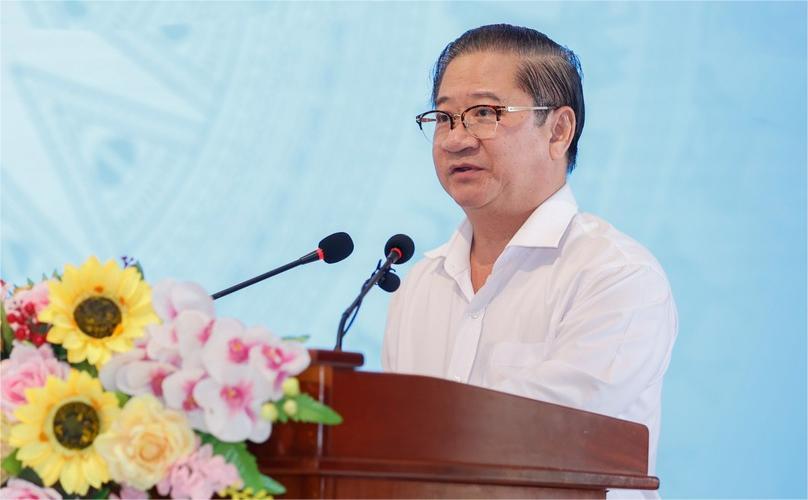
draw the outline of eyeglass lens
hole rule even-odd
[[[494,137],[498,125],[496,108],[489,106],[482,105],[470,108],[463,113],[464,124],[469,133],[480,140]],[[443,139],[450,132],[452,119],[455,123],[454,127],[459,126],[459,116],[455,115],[451,120],[448,113],[440,111],[431,111],[421,115],[420,121],[421,129],[426,139],[432,142]]]

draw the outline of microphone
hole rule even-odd
[[[320,241],[317,249],[309,253],[298,259],[299,265],[305,264],[319,260],[323,260],[329,264],[335,263],[345,259],[351,254],[354,248],[353,242],[350,236],[344,232],[338,232],[328,236]]]
[[[380,278],[377,285],[385,291],[391,293],[396,291],[399,287],[401,282],[399,277],[391,269]]]
[[[215,293],[211,295],[214,300],[281,273],[298,266],[321,260],[329,264],[335,263],[345,259],[353,252],[354,246],[351,238],[346,232],[337,232],[322,239],[319,243],[317,249],[305,255],[294,261],[255,277]]]
[[[413,241],[409,236],[402,234],[396,234],[388,240],[385,246],[385,253],[390,264],[385,263],[385,265],[388,269],[392,264],[402,264],[408,261],[413,256],[415,247]]]
[[[385,253],[387,256],[385,263],[377,266],[377,271],[383,270],[376,284],[385,291],[391,293],[395,291],[399,288],[401,281],[391,268],[392,264],[400,264],[408,261],[414,253],[414,242],[409,236],[402,234],[397,234],[389,239],[385,246]]]
[[[363,285],[358,296],[343,313],[338,328],[335,350],[341,350],[343,338],[351,324],[346,327],[346,323],[351,314],[354,313],[354,320],[364,297],[374,285],[378,284],[384,291],[393,292],[400,286],[400,278],[392,272],[391,268],[393,264],[406,262],[413,256],[415,248],[414,242],[409,236],[402,234],[396,234],[388,240],[385,246],[386,259]]]

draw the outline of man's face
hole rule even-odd
[[[490,139],[480,140],[472,136],[460,122],[448,134],[433,142],[433,159],[439,180],[446,192],[467,212],[481,209],[495,213],[521,213],[534,208],[549,195],[546,188],[558,180],[558,164],[551,161],[548,149],[550,137],[549,120],[541,127],[536,127],[534,111],[503,112],[495,136]],[[534,106],[533,98],[517,86],[515,77],[521,58],[517,55],[499,52],[477,52],[456,57],[446,68],[436,100],[437,109],[459,114],[471,106],[482,104],[513,106]],[[559,187],[555,185],[550,193]]]

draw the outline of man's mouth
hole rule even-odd
[[[463,164],[450,167],[449,173],[451,174],[482,170],[481,168],[474,165],[466,164]]]

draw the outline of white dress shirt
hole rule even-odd
[[[568,184],[539,206],[530,216],[501,253],[484,285],[474,294],[471,282],[469,256],[473,230],[467,219],[446,244],[430,252],[414,266],[391,301],[382,356],[384,370],[444,378],[642,423],[649,428],[649,475],[654,473],[660,423],[662,383],[677,331],[677,313],[667,277],[657,261],[646,249],[596,216],[580,212]],[[657,492],[645,492],[643,496],[655,497]]]

